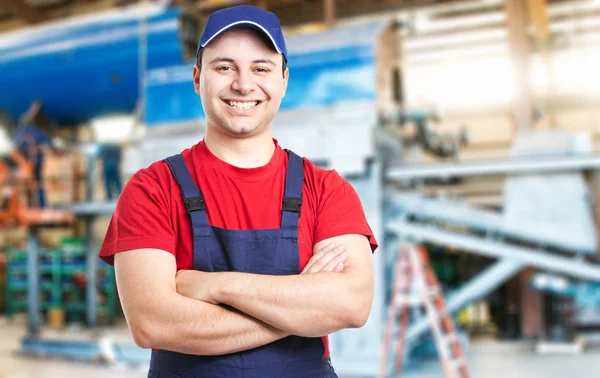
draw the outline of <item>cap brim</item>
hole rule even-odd
[[[281,54],[282,52],[279,48],[273,37],[264,27],[257,23],[252,21],[246,20],[248,21],[238,21],[230,24],[224,27],[211,36],[206,42],[200,45],[198,52],[204,47],[210,43],[214,39],[225,32],[234,29],[244,28],[248,28],[256,30],[262,33],[268,37],[276,51]]]

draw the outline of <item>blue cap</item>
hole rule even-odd
[[[281,26],[278,17],[273,13],[255,6],[241,5],[227,8],[216,11],[209,18],[206,24],[198,46],[197,53],[215,38],[226,31],[237,28],[250,28],[261,32],[269,38],[277,52],[282,54],[287,62],[287,51]]]

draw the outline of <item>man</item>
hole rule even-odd
[[[32,199],[35,207],[46,208],[46,198],[43,181],[43,168],[45,157],[45,149],[56,149],[52,139],[46,132],[39,128],[34,123],[24,122],[18,127],[13,136],[13,141],[17,150],[32,164],[33,170],[33,181],[32,183],[34,195]]]
[[[199,45],[197,63],[193,70],[193,83],[206,115],[206,134],[202,141],[181,153],[137,172],[126,185],[119,199],[100,254],[105,261],[115,264],[117,283],[125,315],[134,339],[139,346],[153,349],[149,377],[336,377],[330,358],[327,335],[340,329],[361,327],[369,317],[373,294],[373,272],[372,253],[377,246],[358,197],[352,186],[334,171],[326,171],[280,147],[272,135],[272,121],[278,110],[288,84],[287,52],[279,21],[274,14],[251,6],[239,6],[215,12],[208,21]]]
[[[122,155],[122,149],[120,144],[116,143],[104,143],[100,145],[99,156],[103,166],[103,175],[105,188],[106,198],[107,201],[112,201],[116,199],[122,190],[122,187],[120,173],[120,166]]]

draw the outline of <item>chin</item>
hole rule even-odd
[[[259,128],[259,126],[255,125],[229,125],[231,126],[227,127],[227,131],[232,134],[238,136],[247,136],[251,135],[256,134]]]

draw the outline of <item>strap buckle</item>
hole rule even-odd
[[[283,211],[290,211],[300,213],[302,203],[302,199],[300,198],[284,198],[283,201]]]
[[[206,208],[204,200],[202,196],[195,196],[197,197],[184,198],[184,202],[189,212],[190,211],[205,210]]]

